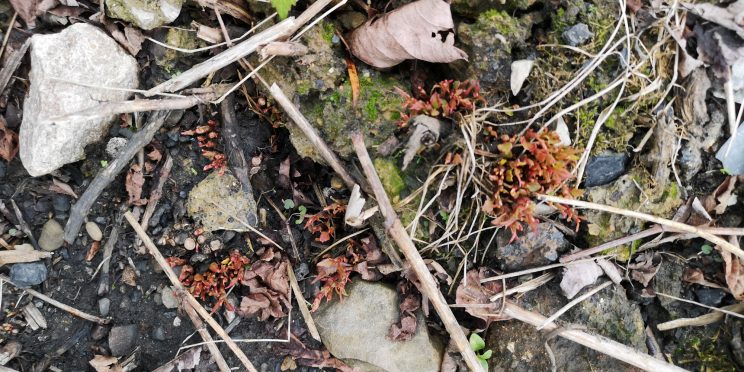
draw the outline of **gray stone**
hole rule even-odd
[[[38,34],[33,36],[30,54],[31,70],[29,75],[30,87],[23,109],[23,120],[20,131],[20,157],[28,173],[35,177],[50,173],[63,165],[84,158],[84,146],[102,139],[107,134],[109,125],[116,115],[100,116],[85,120],[56,120],[55,117],[96,107],[103,102],[126,100],[131,94],[125,91],[95,88],[63,82],[58,79],[97,86],[129,89],[138,88],[138,66],[136,60],[125,52],[116,42],[100,29],[86,23],[76,23],[59,33],[46,35]]]
[[[694,291],[699,303],[707,305],[713,307],[717,307],[721,304],[727,293],[721,289],[717,288],[701,288]]]
[[[683,283],[681,279],[684,275],[686,269],[685,265],[678,263],[677,260],[671,259],[662,261],[659,266],[657,273],[654,279],[653,286],[654,291],[677,297],[685,297],[682,295],[683,287]],[[664,296],[656,296],[662,307],[668,311],[672,319],[685,316],[684,304],[671,298]]]
[[[362,369],[366,371],[383,369],[389,371],[438,371],[442,360],[442,346],[437,340],[430,337],[422,317],[419,317],[415,336],[409,341],[403,342],[391,341],[386,337],[389,327],[399,320],[397,292],[393,288],[384,284],[356,280],[347,287],[348,296],[342,301],[335,300],[321,307],[314,318],[324,344],[331,353],[338,358],[359,360],[373,365],[376,369]]]
[[[566,240],[564,236],[553,224],[547,223],[540,223],[535,231],[526,226],[528,232],[509,244],[508,242],[511,237],[511,232],[505,230],[503,233],[498,235],[499,249],[498,248],[497,258],[502,269],[508,271],[517,271],[526,268],[535,267],[545,265],[555,261],[558,257],[560,253],[567,251],[570,247],[570,243]]]
[[[103,234],[99,226],[94,222],[86,222],[85,227],[86,231],[91,238],[95,241],[101,241],[103,237]]]
[[[102,340],[107,334],[108,332],[108,327],[96,324],[92,327],[91,334],[91,338],[96,341]]]
[[[583,23],[578,23],[563,32],[562,36],[565,42],[569,45],[575,47],[585,43],[587,41],[595,35],[589,30],[587,25]]]
[[[47,277],[47,269],[44,263],[40,262],[34,262],[30,263],[17,263],[12,266],[10,272],[10,279],[18,288],[28,288],[34,285],[37,285],[45,281]]]
[[[128,143],[128,139],[121,137],[114,137],[109,139],[107,143],[105,151],[112,159],[116,157],[119,153]]]
[[[166,338],[165,331],[163,327],[162,326],[158,326],[152,330],[152,338],[155,340],[160,341],[164,341]]]
[[[99,314],[104,317],[107,316],[110,310],[110,299],[106,298],[102,298],[98,300],[99,310]]]
[[[122,356],[127,354],[132,351],[135,345],[138,334],[138,330],[136,325],[127,325],[123,326],[117,326],[112,328],[109,333],[108,340],[109,348],[113,356]]]
[[[64,229],[56,220],[50,219],[44,225],[40,237],[38,241],[39,245],[43,250],[48,251],[54,251],[60,248],[64,243]]]
[[[173,22],[178,17],[184,0],[107,0],[105,4],[108,16],[130,22],[141,29],[148,30]]]
[[[187,206],[189,215],[202,223],[204,232],[219,230],[251,231],[245,222],[253,225],[257,222],[256,213],[256,206],[253,196],[243,190],[239,182],[228,170],[222,176],[217,172],[210,173],[206,178],[193,188],[189,194]]]
[[[607,184],[619,178],[625,171],[628,159],[627,154],[607,154],[609,155],[593,156],[588,160],[585,171],[585,187],[593,187]]]
[[[179,304],[178,298],[176,297],[172,287],[165,287],[161,294],[161,300],[163,304],[166,308],[173,309],[178,308]]]
[[[744,125],[740,125],[737,130],[736,138],[730,137],[720,148],[716,154],[716,158],[721,161],[725,170],[732,175],[737,175],[744,174]],[[735,141],[732,143],[732,138]]]

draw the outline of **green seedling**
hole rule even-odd
[[[295,222],[296,225],[302,224],[305,219],[305,217],[307,213],[307,208],[303,205],[301,205],[298,207],[299,215],[296,221]]]
[[[283,205],[285,210],[289,210],[294,208],[295,206],[295,204],[293,200],[289,199],[285,199],[284,201],[283,199]]]
[[[488,371],[488,359],[490,359],[492,355],[492,350],[486,350],[481,353],[481,350],[485,349],[486,345],[484,340],[476,333],[471,333],[469,340],[471,348],[475,353],[484,370]]]
[[[705,244],[701,246],[701,252],[706,255],[712,254],[713,248],[711,245]]]

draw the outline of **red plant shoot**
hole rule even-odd
[[[201,150],[201,154],[211,162],[203,168],[204,171],[213,170],[217,170],[221,176],[223,174],[226,168],[227,162],[225,155],[216,150],[218,140],[220,135],[217,129],[217,120],[209,119],[207,125],[198,126],[194,129],[181,132],[182,135],[196,137],[198,146]]]
[[[450,80],[443,80],[433,86],[428,96],[422,87],[418,87],[419,91],[417,95],[421,97],[429,97],[422,100],[413,97],[400,89],[397,90],[404,98],[403,106],[404,112],[401,113],[401,118],[400,125],[405,126],[410,119],[418,115],[428,115],[434,117],[450,117],[457,112],[471,112],[480,104],[484,104],[485,100],[480,94],[480,87],[478,82],[469,80],[463,82]]]

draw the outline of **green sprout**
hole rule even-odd
[[[469,340],[471,348],[475,353],[484,370],[488,371],[488,364],[487,360],[491,358],[492,354],[492,350],[487,350],[481,353],[478,352],[485,349],[486,345],[484,340],[476,333],[471,333]]]
[[[701,252],[706,255],[712,254],[713,248],[711,245],[705,244],[701,246]]]
[[[286,199],[284,200],[283,201],[283,205],[285,210],[293,209],[295,206],[295,204],[293,200],[291,199]]]
[[[295,222],[296,225],[302,224],[305,218],[307,212],[307,208],[303,205],[301,205],[298,207],[299,213],[299,215],[296,221]]]

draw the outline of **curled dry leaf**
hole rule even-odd
[[[628,265],[628,268],[631,269],[631,278],[641,283],[644,287],[648,287],[649,282],[653,279],[662,264],[654,265],[654,254],[648,253],[639,255],[635,260],[635,263]]]
[[[0,156],[8,162],[12,160],[18,152],[19,147],[19,143],[18,134],[10,129],[6,127],[6,123],[4,119],[0,117]]]
[[[715,214],[720,215],[726,211],[727,207],[736,204],[737,200],[737,196],[734,192],[736,185],[737,177],[729,176],[720,184],[712,194],[707,196],[704,201],[704,206],[707,211],[711,213],[715,212]]]
[[[95,355],[93,359],[88,362],[93,368],[96,372],[113,372],[122,370],[118,363],[118,358],[111,356]]]
[[[725,268],[724,272],[727,284],[734,298],[739,301],[744,300],[744,264],[740,258],[725,250],[719,248],[719,251],[725,263]],[[739,246],[737,237],[729,237],[729,241],[736,246]]]
[[[100,249],[100,241],[93,241],[86,255],[85,259],[88,263],[89,262],[93,260]]]
[[[416,312],[421,306],[421,298],[417,291],[411,283],[405,280],[401,280],[397,286],[398,295],[401,300],[399,305],[400,313],[400,319],[398,323],[391,325],[388,332],[387,337],[392,340],[399,341],[410,341],[415,334],[417,326]]]
[[[129,197],[128,203],[132,205],[144,205],[147,203],[147,199],[142,199],[142,188],[144,184],[144,176],[143,171],[140,165],[135,163],[130,168],[127,174],[125,182],[125,187]]]
[[[289,299],[289,279],[287,275],[288,262],[282,258],[280,253],[269,248],[262,255],[260,260],[247,269],[241,283],[249,289],[249,293],[241,299],[240,306],[237,310],[237,314],[244,317],[256,316],[260,320],[265,320],[270,317],[281,318],[286,315],[290,306]]]
[[[37,17],[47,11],[60,4],[58,0],[10,0],[11,4],[20,17],[24,20],[28,28],[32,28],[36,26],[35,22]]]
[[[77,199],[78,197],[71,187],[67,184],[53,177],[52,183],[49,187],[50,191],[71,196]]]
[[[379,17],[373,17],[361,26],[353,31],[349,38],[350,47],[352,54],[369,65],[379,68],[386,68],[394,66],[408,59],[417,59],[437,63],[447,63],[462,59],[467,60],[467,54],[454,46],[454,26],[448,2],[441,0],[419,0],[403,6]]]
[[[737,33],[739,37],[744,38],[744,0],[739,0],[732,3],[725,8],[709,3],[703,3],[697,4],[683,3],[691,12],[706,20],[717,24]]]
[[[475,317],[485,321],[485,329],[491,322],[511,319],[508,316],[499,314],[501,307],[501,302],[491,302],[489,298],[503,290],[501,283],[496,281],[484,283],[480,283],[481,280],[492,275],[484,267],[478,270],[474,269],[468,271],[466,279],[460,283],[456,291],[456,304],[461,305],[474,305],[466,307],[466,312]]]
[[[301,365],[318,368],[334,368],[339,371],[344,372],[354,372],[355,370],[339,359],[334,357],[326,350],[319,350],[311,349],[304,345],[294,334],[290,334],[290,342],[286,344],[281,344],[279,347],[281,351],[294,358],[297,363]]]
[[[406,169],[415,156],[422,148],[432,146],[438,142],[442,125],[442,121],[427,115],[418,115],[411,119],[414,126],[413,131],[406,146],[403,162],[402,170],[406,170]]]
[[[565,267],[560,285],[561,288],[568,299],[572,299],[574,297],[585,287],[592,284],[603,274],[603,270],[598,264],[593,261],[585,261],[570,264]]]
[[[686,282],[697,284],[713,288],[726,289],[725,287],[709,281],[704,277],[704,273],[700,269],[694,268],[687,268],[683,274],[682,280]]]

